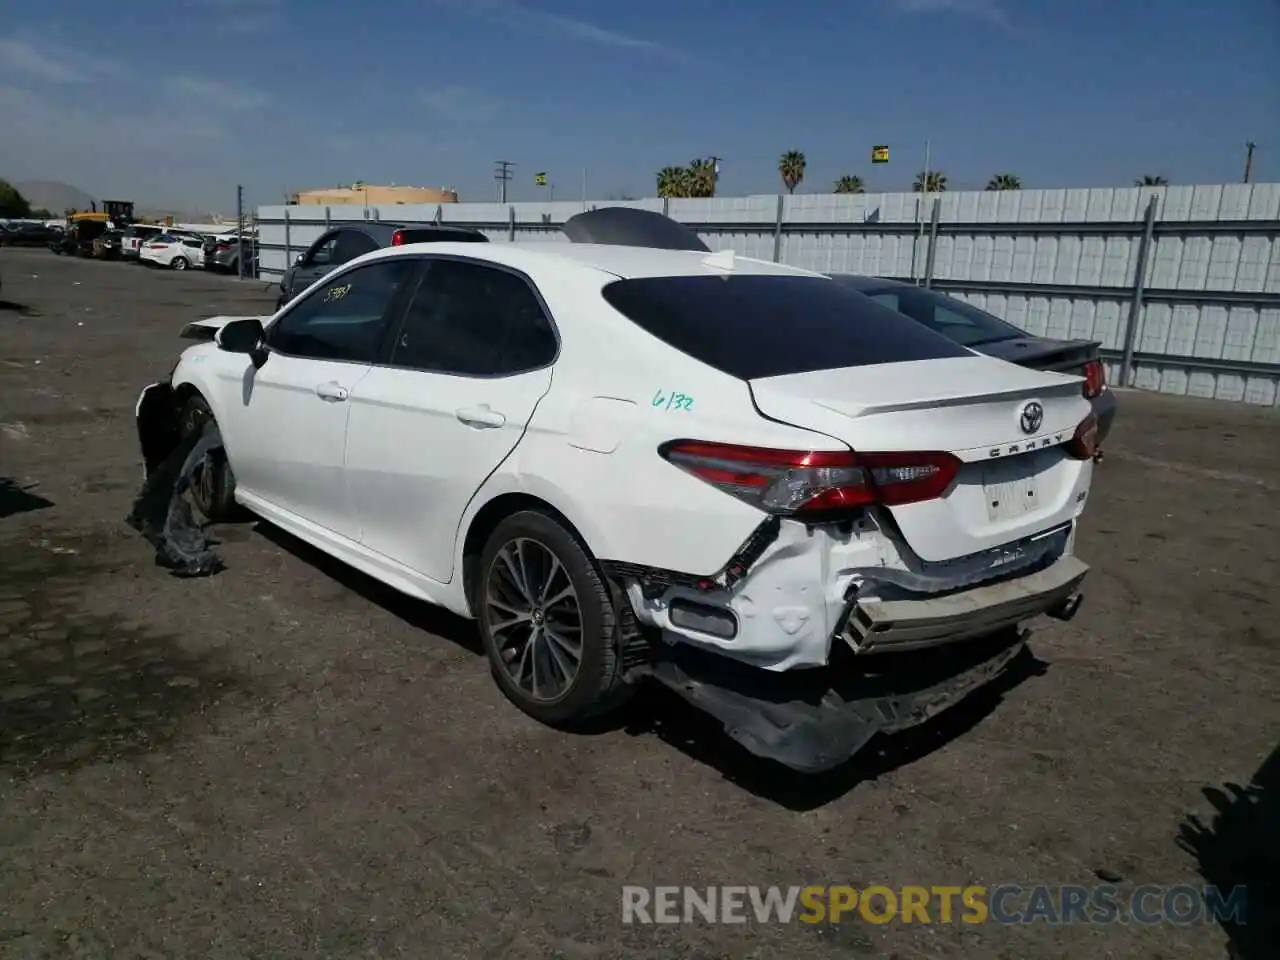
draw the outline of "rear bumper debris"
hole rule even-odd
[[[892,734],[919,725],[951,707],[1004,674],[1014,658],[1026,649],[1025,634],[1009,629],[998,635],[919,654],[908,653],[858,660],[854,664],[782,674],[756,669],[717,655],[679,644],[664,650],[642,670],[721,723],[728,736],[753,754],[805,774],[818,774],[841,766],[865,747],[877,734]]]

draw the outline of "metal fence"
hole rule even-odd
[[[559,228],[572,214],[607,204],[661,211],[697,230],[709,247],[825,272],[857,273],[925,283],[991,312],[1036,335],[1101,341],[1111,381],[1165,392],[1280,406],[1280,183],[1175,187],[913,194],[814,195],[697,199],[649,199],[625,202],[465,203],[430,206],[360,207],[267,206],[257,210],[262,278],[277,279],[289,263],[330,227],[349,220],[450,223],[481,229],[492,241],[567,242]]]

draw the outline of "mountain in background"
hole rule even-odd
[[[88,210],[95,198],[81,189],[61,182],[30,180],[12,184],[34,208],[46,209],[56,216],[61,216],[66,209]]]
[[[14,187],[27,199],[33,209],[45,209],[60,218],[67,209],[86,211],[91,209],[91,204],[99,199],[74,186],[62,182],[29,180],[12,183]],[[135,215],[140,218],[159,221],[166,216],[172,216],[175,222],[197,223],[209,221],[213,217],[208,213],[182,212],[172,209],[154,208],[140,204],[135,209]],[[109,197],[106,199],[132,199],[128,198]]]

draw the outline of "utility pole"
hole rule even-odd
[[[723,158],[713,155],[707,159],[713,164],[713,170],[712,197],[715,197],[718,184],[718,178],[720,170],[720,162]]]
[[[494,178],[499,183],[499,203],[507,203],[507,185],[511,178],[510,168],[514,166],[513,162],[506,160],[497,160]]]
[[[924,158],[924,170],[922,175],[921,192],[917,204],[917,217],[918,227],[916,244],[913,248],[911,270],[913,282],[916,279],[916,262],[919,248],[923,243],[925,227],[923,209],[929,195],[931,156],[931,140],[926,140]]]
[[[245,263],[243,242],[244,238],[244,222],[243,185],[237,185],[237,265],[238,279],[243,280],[245,275]]]
[[[1246,144],[1246,156],[1243,183],[1250,183],[1252,160],[1256,144],[1249,140]]]

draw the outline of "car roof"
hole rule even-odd
[[[528,272],[576,266],[599,271],[624,279],[651,277],[741,274],[826,277],[820,273],[762,260],[731,255],[728,251],[712,254],[704,252],[599,244],[578,244],[561,241],[548,241],[540,243],[514,243],[480,244],[456,242],[419,243],[387,248],[365,254],[357,259],[364,261],[395,256],[431,254],[482,260]]]

